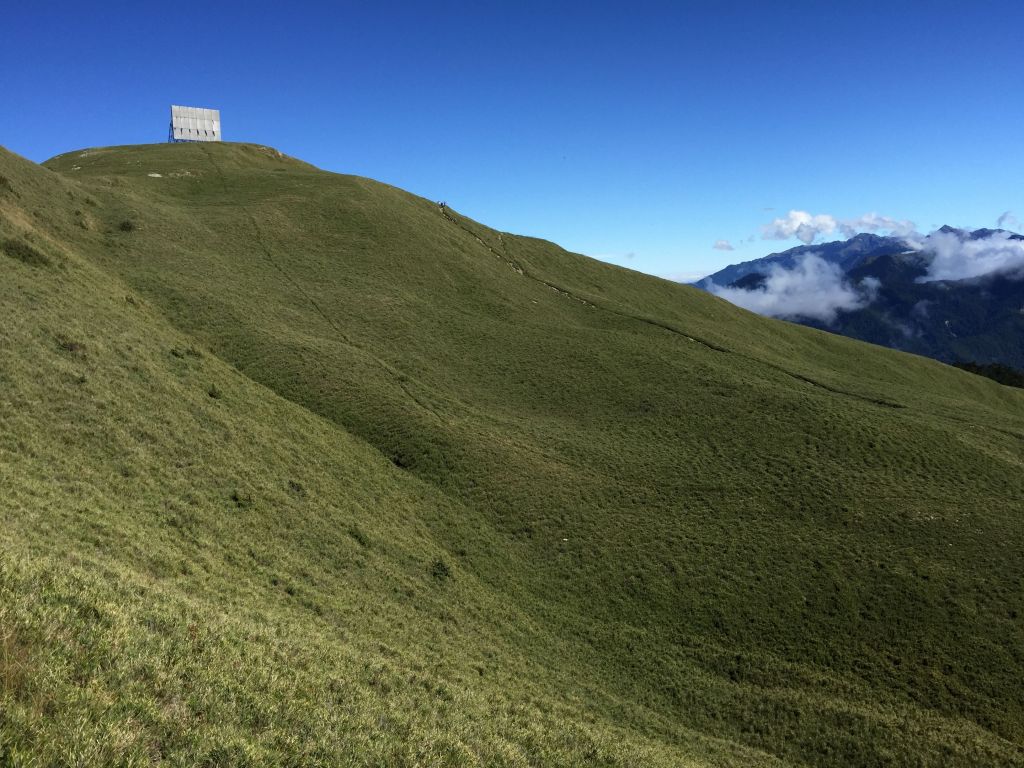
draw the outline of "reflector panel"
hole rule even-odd
[[[221,141],[221,123],[219,110],[207,108],[201,108],[172,105],[169,137],[171,141]]]

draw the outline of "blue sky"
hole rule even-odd
[[[1024,220],[1024,62],[1019,43],[1024,4],[1017,2],[706,2],[694,3],[466,3],[189,3],[16,3],[5,9],[0,62],[0,144],[35,161],[78,147],[164,141],[170,103],[221,108],[226,139],[268,144],[333,171],[370,176],[453,206],[492,227],[551,239],[566,247],[656,275],[690,277],[799,243],[796,239],[765,240],[762,227],[793,209],[850,221],[868,213],[914,222],[923,232],[942,224],[991,227],[1006,210]],[[714,250],[717,240],[728,240],[735,251]]]

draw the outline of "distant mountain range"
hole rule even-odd
[[[800,258],[812,254],[838,266],[845,273],[871,257],[900,253],[908,250],[908,246],[903,239],[866,233],[861,233],[847,240],[813,245],[803,245],[778,253],[773,253],[758,259],[728,266],[694,284],[707,290],[712,283],[721,286],[732,286],[748,276],[753,275],[763,278],[772,266],[793,269]],[[738,287],[749,286],[749,281]]]
[[[1024,369],[1024,236],[1004,230],[984,229],[969,231],[946,226],[926,237],[900,238],[863,233],[844,241],[802,246],[725,268],[697,282],[697,286],[748,308],[858,339],[951,362],[965,361]],[[839,296],[833,311],[817,312],[808,309],[808,297],[800,295],[800,279],[806,278],[806,259],[819,259],[830,266],[817,270],[835,279],[828,285],[806,280],[806,291]]]

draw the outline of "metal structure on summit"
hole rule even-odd
[[[168,143],[188,142],[221,141],[221,123],[219,110],[193,107],[188,107],[172,105],[168,137]]]

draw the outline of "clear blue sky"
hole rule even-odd
[[[761,240],[761,227],[792,208],[848,220],[869,212],[914,221],[922,231],[943,223],[990,227],[1005,210],[1024,218],[1024,61],[1019,40],[1024,26],[1024,2],[710,2],[689,3],[258,3],[10,3],[4,8],[0,54],[0,144],[35,161],[78,147],[164,141],[170,103],[221,108],[226,139],[268,144],[333,171],[369,176],[449,204],[492,227],[553,239],[566,247],[656,275],[697,275],[798,242]],[[712,249],[718,239],[730,240],[733,252]]]

